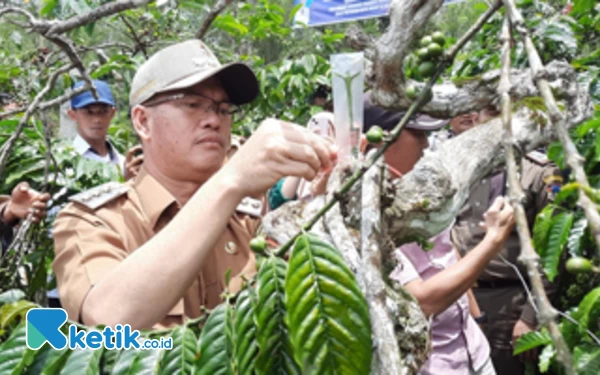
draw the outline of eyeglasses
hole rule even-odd
[[[191,94],[182,93],[169,96],[158,98],[142,104],[144,106],[149,107],[173,101],[178,102],[177,104],[187,112],[194,113],[201,110],[205,113],[213,112],[222,117],[226,118],[240,112],[241,108],[237,105],[230,102],[220,102],[206,96],[197,93]]]

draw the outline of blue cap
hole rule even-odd
[[[80,94],[76,96],[71,99],[71,109],[78,109],[87,106],[91,104],[100,103],[109,105],[114,107],[115,103],[110,88],[106,82],[99,80],[93,80],[94,85],[96,89],[98,96],[98,100],[93,96],[91,91],[87,91]],[[86,84],[83,80],[74,85],[73,89],[77,89],[82,87]]]

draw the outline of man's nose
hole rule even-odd
[[[210,128],[218,130],[220,128],[221,124],[221,119],[217,112],[219,110],[217,109],[210,109],[212,110],[205,111],[200,121],[200,125],[203,127]]]

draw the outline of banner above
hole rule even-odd
[[[387,16],[391,0],[295,0],[295,5],[304,4],[295,15],[295,22],[312,26],[316,26],[339,23],[357,20]],[[445,0],[445,4],[460,2],[465,0]]]

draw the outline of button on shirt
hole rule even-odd
[[[104,156],[99,155],[88,143],[85,139],[84,139],[78,134],[73,141],[73,146],[75,151],[83,157],[88,159],[103,162],[110,162],[116,165],[123,171],[125,164],[125,160],[124,156],[119,153],[111,142],[107,140],[108,154]]]
[[[463,294],[459,299],[445,310],[437,314],[433,317],[431,325],[432,343],[433,350],[430,357],[421,370],[421,374],[437,375],[442,374],[470,374],[470,369],[478,370],[490,356],[490,348],[487,340],[470,313],[467,295]],[[434,246],[430,251],[424,251],[417,243],[412,243],[401,246],[396,252],[400,264],[392,273],[390,277],[404,285],[418,278],[425,280],[458,262],[450,238],[450,227],[432,239]]]
[[[56,275],[61,302],[71,320],[78,321],[82,304],[90,289],[108,275],[127,257],[139,248],[167,225],[179,211],[179,205],[172,195],[142,167],[135,181],[127,182],[130,187],[128,192],[94,210],[78,203],[71,203],[59,213],[54,225],[55,259],[52,265]],[[256,272],[255,257],[248,245],[260,221],[256,218],[236,212],[230,219],[226,228],[205,261],[196,278],[182,298],[154,328],[167,327],[182,323],[185,318],[200,317],[202,304],[211,310],[222,301],[221,294],[225,287],[225,273],[230,268],[232,277],[229,286],[230,292],[236,292],[242,287],[242,275],[250,279]],[[199,226],[197,240],[190,237],[189,241],[201,241],[203,231]],[[165,248],[173,257],[178,256],[177,248]]]

